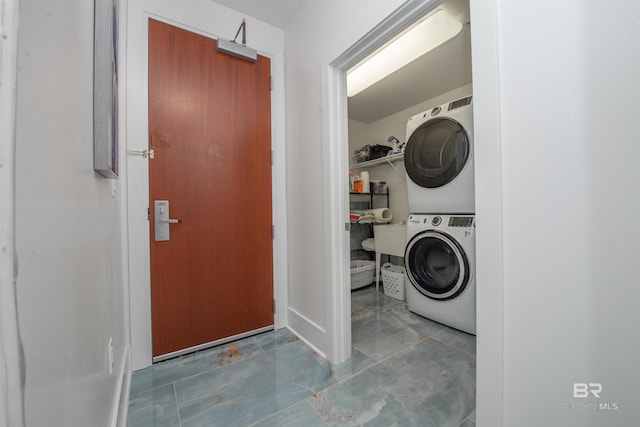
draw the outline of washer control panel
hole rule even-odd
[[[412,226],[419,226],[448,227],[470,228],[475,227],[475,215],[448,215],[444,214],[440,215],[429,215],[413,214],[408,217],[407,225]]]

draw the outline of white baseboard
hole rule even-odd
[[[130,348],[128,344],[124,349],[118,373],[118,378],[114,394],[113,402],[113,406],[110,427],[126,427],[127,425],[129,399],[131,383],[131,359],[129,354]]]
[[[297,336],[317,353],[326,359],[326,349],[327,335],[325,330],[306,317],[302,315],[289,306],[288,311],[288,328]]]

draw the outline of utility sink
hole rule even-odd
[[[385,225],[374,225],[374,232],[376,259],[376,290],[378,290],[379,286],[380,263],[382,253],[390,255],[403,257],[406,243],[406,224],[387,224]]]

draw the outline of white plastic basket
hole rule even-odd
[[[352,260],[351,263],[350,274],[351,272],[351,290],[357,289],[368,285],[372,283],[374,279],[375,262],[367,260]]]
[[[385,263],[381,269],[381,278],[382,278],[384,294],[399,300],[406,300],[405,283],[405,267],[394,265],[390,263]]]

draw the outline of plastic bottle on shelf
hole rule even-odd
[[[363,182],[359,176],[356,176],[355,175],[353,187],[354,185],[353,192],[356,193],[362,193],[363,191]]]
[[[370,191],[369,178],[369,173],[366,171],[361,171],[360,176],[360,177],[362,184],[362,192],[365,193],[369,193]]]

